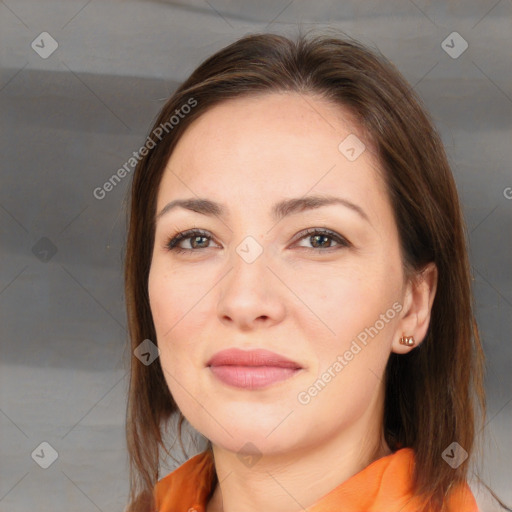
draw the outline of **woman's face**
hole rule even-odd
[[[191,124],[178,143],[168,163],[158,192],[155,242],[149,278],[149,296],[163,371],[171,393],[183,414],[194,427],[216,445],[235,452],[251,442],[263,454],[310,448],[341,436],[354,439],[370,432],[380,432],[383,397],[383,376],[387,360],[403,330],[400,313],[406,293],[397,229],[388,197],[369,146],[363,151],[364,136],[343,110],[319,97],[275,93],[262,96],[229,100],[209,110]],[[243,350],[265,349],[296,363],[288,366],[275,357],[265,360],[251,359],[255,367],[229,356],[209,365],[214,354],[232,348]],[[292,199],[302,201],[311,196],[340,198],[341,202],[301,209],[299,201],[274,210],[275,205]],[[161,211],[174,200],[201,200],[216,202],[222,214],[205,204],[189,205],[200,212],[178,206]],[[201,230],[177,242],[172,250],[166,246],[179,233],[194,229]]]

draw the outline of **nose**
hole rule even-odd
[[[269,255],[269,251],[265,251],[261,245],[253,239],[242,242],[232,254],[230,260],[230,269],[228,273],[219,285],[218,315],[221,322],[233,324],[242,330],[248,330],[264,326],[270,326],[280,322],[284,318],[286,305],[284,294],[283,285],[277,277]]]

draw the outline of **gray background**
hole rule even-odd
[[[466,215],[479,323],[487,357],[488,422],[485,428],[484,456],[478,459],[480,475],[511,504],[512,443],[510,433],[512,411],[511,344],[512,310],[511,219],[512,199],[511,151],[512,89],[512,0],[431,2],[427,0],[359,1],[231,1],[227,0],[155,1],[68,1],[0,0],[0,103],[2,112],[0,211],[0,511],[122,511],[126,503],[128,476],[124,432],[128,359],[122,284],[122,259],[125,236],[125,197],[131,177],[127,177],[100,201],[92,195],[143,144],[153,119],[172,91],[207,56],[246,33],[265,31],[295,35],[298,27],[335,27],[380,50],[396,64],[427,104],[445,142]],[[469,45],[458,58],[451,58],[441,44],[455,30]],[[30,45],[34,41],[42,47],[40,33],[47,32],[58,42],[57,50],[44,60]],[[471,482],[482,510],[495,510],[485,494]],[[51,449],[39,444],[47,441],[59,456],[46,470],[35,462],[50,462]],[[168,472],[173,466],[172,461],[162,467]]]

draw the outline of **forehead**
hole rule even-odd
[[[368,141],[350,113],[341,107],[320,97],[295,93],[273,93],[239,98],[223,102],[206,111],[189,126],[178,142],[167,164],[160,187],[157,210],[173,196],[209,195],[221,201],[245,201],[248,206],[252,201],[260,203],[285,196],[301,196],[311,192],[330,194],[338,190],[361,200],[376,199],[386,193],[378,162]],[[347,139],[357,152],[366,147],[356,159],[347,159]]]

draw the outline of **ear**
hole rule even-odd
[[[431,262],[420,272],[408,281],[404,295],[402,316],[397,325],[394,338],[392,344],[392,352],[400,354],[408,353],[422,342],[426,335],[430,321],[431,311],[437,287],[438,271],[435,263]],[[411,346],[400,344],[399,339],[403,336],[413,336],[415,343]]]

